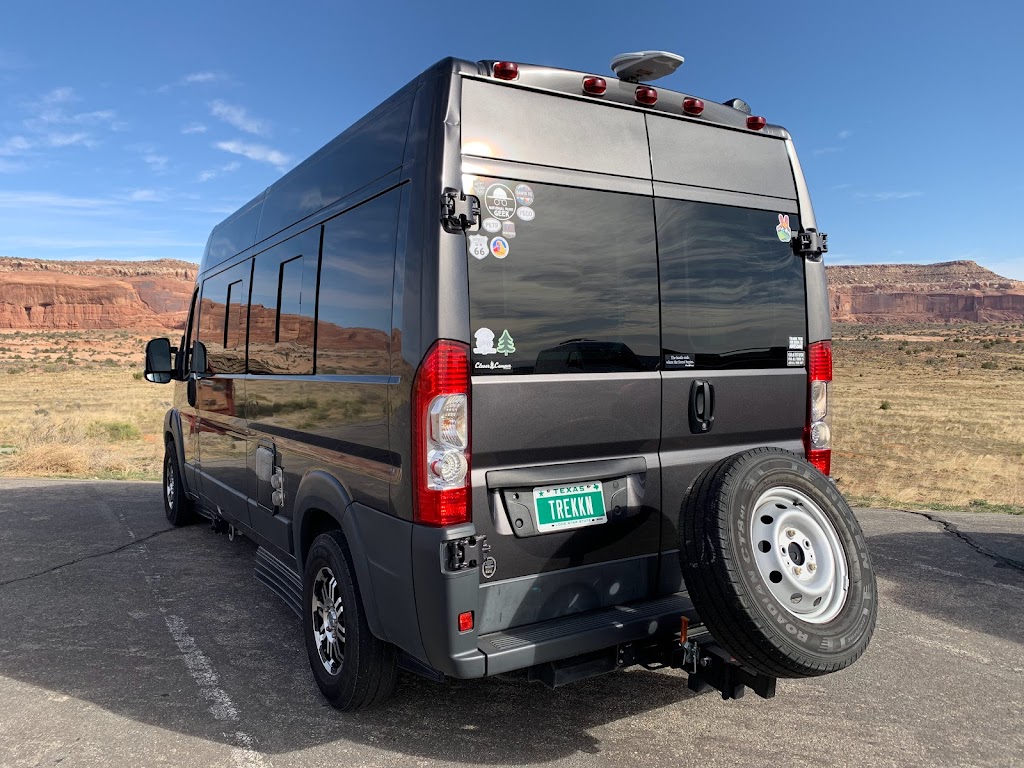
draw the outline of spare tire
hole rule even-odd
[[[691,486],[679,515],[680,559],[685,583],[698,614],[717,643],[742,664],[759,673],[775,677],[806,677],[830,673],[847,667],[862,655],[873,633],[877,611],[876,582],[863,533],[850,508],[830,480],[800,456],[777,448],[759,448],[731,456],[706,469]]]

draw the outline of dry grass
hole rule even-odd
[[[834,438],[833,474],[846,496],[859,503],[1005,510],[1024,513],[1024,342],[1024,325],[996,326],[941,326],[885,329],[836,326],[833,434]]]
[[[141,369],[145,339],[133,333],[93,331],[89,332],[29,332],[0,334],[0,385],[7,394],[0,402],[0,471],[2,475],[132,479],[157,479],[160,474],[163,448],[161,438],[163,414],[170,405],[172,394],[171,386],[155,386],[132,376]],[[47,350],[32,354],[32,349]]]
[[[1012,325],[876,327],[835,326],[834,436],[833,474],[845,494],[856,503],[1005,510],[1024,513],[1024,324]],[[0,384],[8,395],[0,403],[0,474],[147,479],[159,477],[162,448],[160,437],[163,412],[170,406],[172,387],[149,384],[132,376],[141,369],[144,338],[123,332],[66,332],[50,335],[0,334]],[[45,349],[48,342],[51,352],[32,354],[31,349]],[[54,351],[59,351],[62,362],[54,362]]]

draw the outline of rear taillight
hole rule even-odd
[[[748,116],[746,120],[746,125],[748,129],[758,131],[763,129],[767,123],[766,119],[762,116]]]
[[[500,61],[493,64],[493,73],[496,78],[504,80],[514,80],[518,78],[518,64],[512,62]]]
[[[414,521],[425,525],[440,526],[469,522],[471,518],[469,495],[470,447],[469,438],[469,346],[459,342],[442,340],[435,343],[427,353],[416,374],[413,387],[413,453]]]
[[[830,474],[831,452],[831,415],[829,399],[832,376],[832,348],[831,341],[819,341],[808,345],[808,360],[809,398],[804,436],[805,451],[807,459],[824,474]]]

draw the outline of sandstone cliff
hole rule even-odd
[[[1024,283],[1004,278],[972,261],[964,260],[925,265],[901,264],[827,266],[827,272],[832,316],[834,321],[867,323],[898,322],[906,323],[959,321],[988,322],[1024,320]]]
[[[103,260],[84,262],[0,258],[0,329],[55,329],[182,328],[186,318],[197,267],[189,262],[166,260],[132,262]]]

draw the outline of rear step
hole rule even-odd
[[[259,547],[256,552],[255,567],[255,575],[258,580],[269,588],[282,599],[285,603],[297,616],[302,617],[302,582],[297,573],[263,547]]]
[[[705,632],[697,617],[692,602],[685,592],[653,600],[613,607],[569,617],[483,635],[478,639],[478,648],[486,657],[487,675],[494,675],[587,654],[623,644],[679,633],[681,616],[689,618],[691,638]]]

